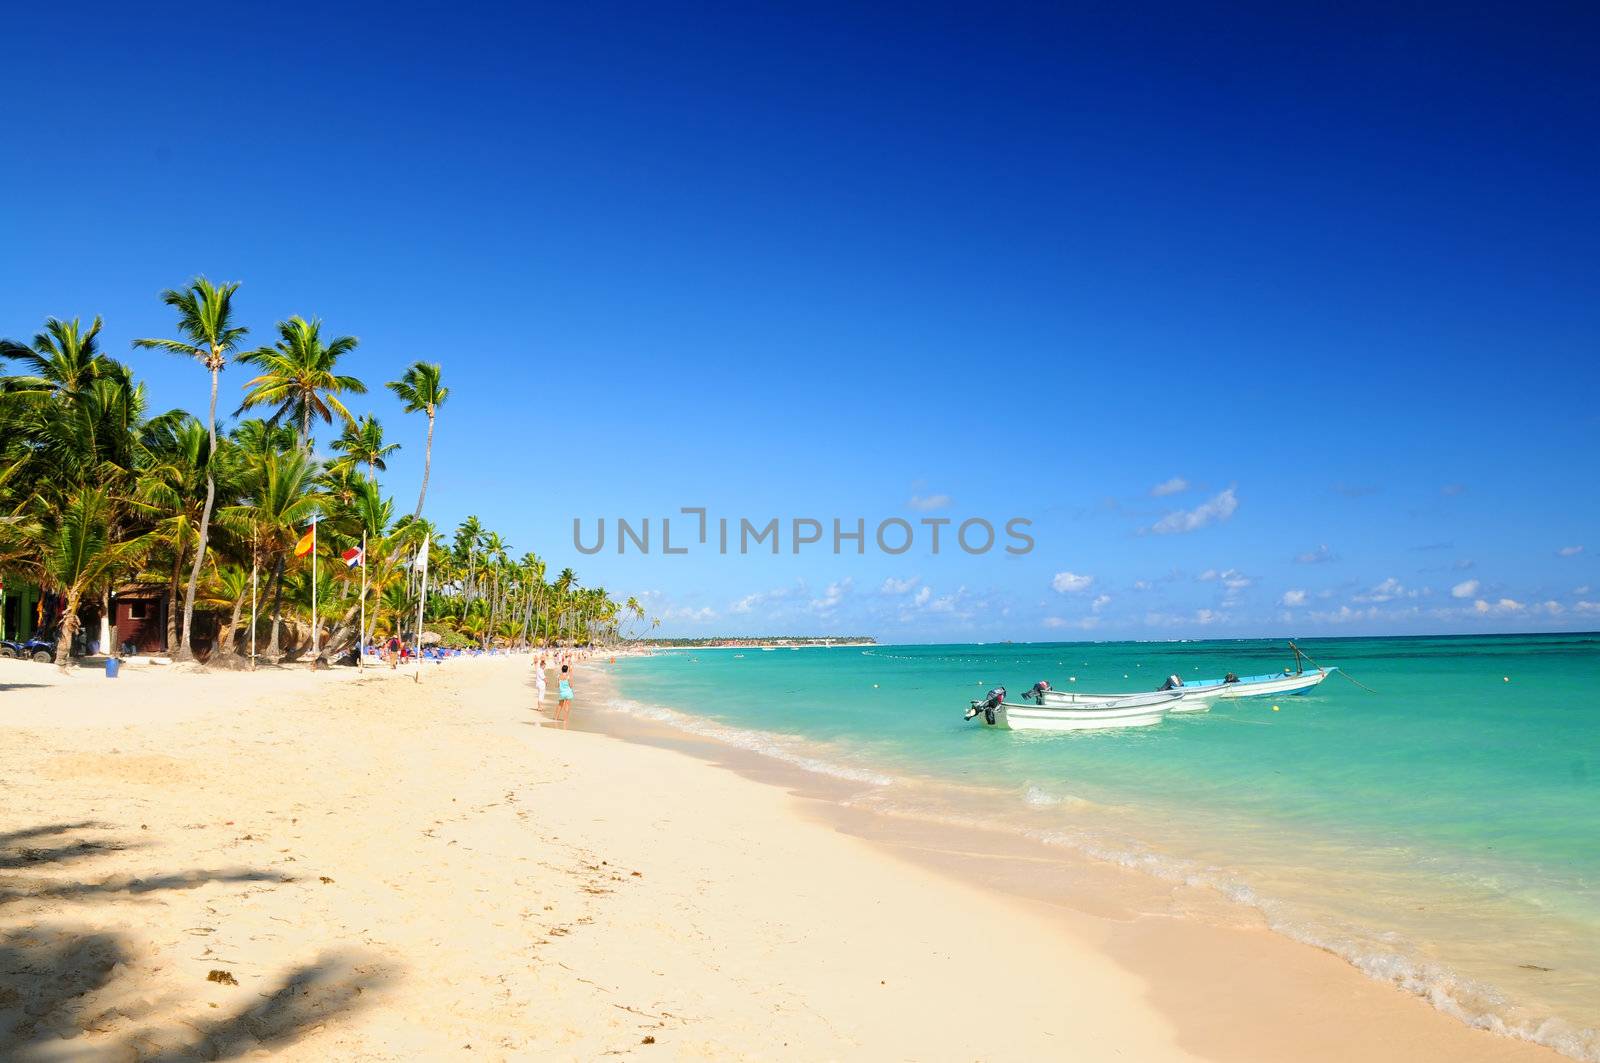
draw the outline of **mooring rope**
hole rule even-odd
[[[1376,694],[1379,692],[1356,680],[1343,667],[1336,669],[1339,674],[1360,688],[1370,693]],[[1326,671],[1323,667],[1291,641],[1289,645],[1298,657],[1302,657],[1320,671]]]

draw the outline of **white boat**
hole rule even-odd
[[[1069,705],[1013,703],[1004,701],[1004,688],[996,688],[987,698],[974,701],[967,714],[968,719],[982,717],[986,724],[1012,730],[1076,731],[1149,726],[1159,723],[1182,699],[1183,695],[1176,691],[1113,696],[1097,700],[1082,698]]]
[[[1172,713],[1207,712],[1214,701],[1262,696],[1301,694],[1315,687],[1336,671],[1336,666],[1322,669],[1218,679],[1187,681],[1163,689],[1182,694],[1182,699],[1171,708]],[[1068,692],[1051,689],[1039,693],[1044,705],[1071,705],[1085,700],[1094,701],[1125,696],[1106,693]]]

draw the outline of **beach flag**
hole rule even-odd
[[[315,523],[305,533],[298,542],[295,547],[294,552],[294,557],[303,557],[312,551],[315,541]]]
[[[340,554],[347,568],[353,568],[364,563],[363,551],[360,547],[353,547]]]

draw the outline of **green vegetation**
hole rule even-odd
[[[100,351],[101,322],[49,320],[30,343],[0,339],[0,576],[37,585],[57,597],[62,616],[56,663],[66,665],[81,605],[108,613],[113,589],[131,583],[165,589],[168,643],[180,660],[194,656],[195,606],[215,614],[217,636],[208,662],[221,665],[244,659],[254,633],[268,661],[305,655],[314,643],[324,659],[348,654],[362,635],[369,642],[414,628],[423,578],[417,555],[428,545],[426,625],[444,646],[515,646],[546,642],[604,642],[622,637],[625,625],[647,626],[636,598],[617,603],[602,588],[584,588],[571,568],[548,580],[545,563],[469,517],[448,537],[423,518],[436,418],[449,393],[439,364],[417,361],[385,386],[429,420],[421,490],[414,513],[397,519],[379,480],[396,453],[375,416],[353,413],[346,402],[368,391],[363,381],[339,372],[338,361],[358,345],[354,336],[323,339],[320,322],[293,316],[276,324],[275,344],[240,352],[247,333],[234,308],[239,285],[198,280],[161,296],[177,312],[176,339],[138,339],[132,346],[196,359],[210,373],[207,421],[178,409],[152,414],[132,368]],[[236,413],[264,411],[219,433],[216,414],[221,372],[231,358],[254,369]],[[311,520],[319,516],[316,571],[293,551]],[[338,426],[331,462],[314,457],[312,432],[319,424]],[[339,554],[366,542],[365,599],[362,567],[347,568]],[[254,594],[257,631],[250,630]]]

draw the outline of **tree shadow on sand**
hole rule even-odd
[[[265,1048],[269,1051],[292,1043],[302,1034],[363,1007],[375,999],[370,992],[388,985],[391,976],[381,964],[362,961],[357,953],[326,953],[314,962],[296,967],[277,981],[275,989],[217,1019],[162,1029],[145,1029],[122,1040],[127,1047],[141,1049],[140,1063],[176,1063],[193,1059],[220,1060],[239,1058]]]
[[[195,996],[171,995],[152,1001],[146,986],[128,972],[139,956],[130,937],[96,927],[32,922],[0,929],[0,1060],[37,1063],[90,1059],[137,1059],[154,1063],[231,1059],[288,1045],[307,1032],[368,1004],[371,991],[390,983],[391,970],[362,953],[333,951],[257,987],[243,977],[237,991],[244,999],[227,1011],[199,1010],[212,1007],[197,976]],[[61,836],[83,829],[105,830],[103,823],[58,823],[0,834],[0,881],[0,916],[7,905],[33,900],[47,903],[52,914],[64,903],[95,896],[131,899],[164,891],[191,889],[212,882],[292,882],[293,877],[254,869],[206,870],[139,876],[109,876],[97,881],[27,876],[17,871],[72,863],[122,846],[104,839],[71,842]],[[20,842],[52,843],[23,848]]]

